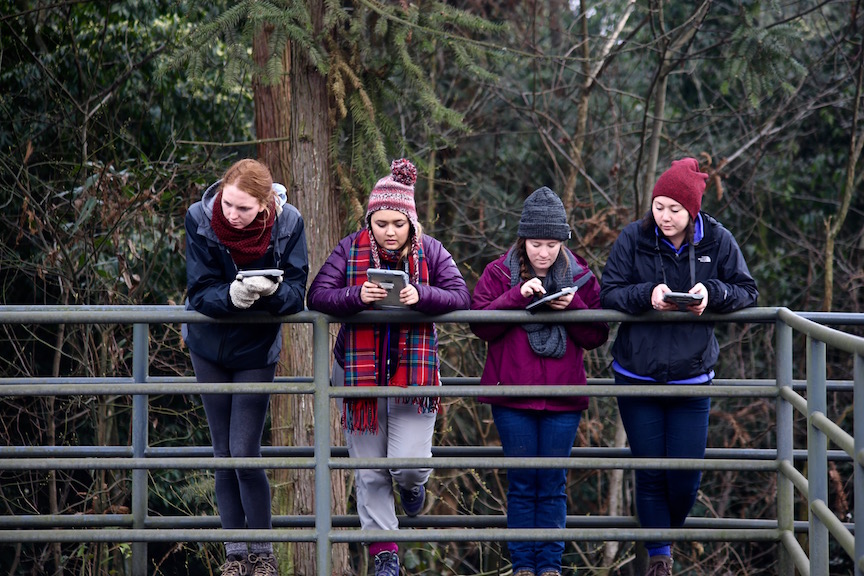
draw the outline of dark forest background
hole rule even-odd
[[[760,288],[759,304],[808,311],[862,312],[864,304],[864,177],[862,113],[864,6],[860,0],[639,0],[434,1],[294,0],[223,2],[58,0],[54,2],[0,1],[0,305],[181,304],[185,288],[183,217],[187,208],[236,158],[257,157],[268,163],[306,219],[312,277],[339,237],[357,228],[372,183],[387,172],[391,158],[406,156],[418,166],[417,205],[426,232],[440,239],[453,255],[471,288],[486,264],[511,245],[524,197],[545,184],[563,197],[575,235],[568,246],[586,257],[598,276],[620,228],[645,214],[654,180],[675,158],[695,156],[712,176],[702,206],[734,232]],[[0,372],[4,377],[129,375],[131,327],[104,325],[0,326]],[[0,438],[5,445],[128,445],[131,397],[118,395],[0,399]],[[0,500],[4,514],[123,512],[129,504],[129,474],[117,471],[0,472]],[[122,544],[0,546],[1,574],[124,574],[130,549]],[[774,518],[775,477],[769,474],[706,473],[695,516]],[[438,471],[430,481],[431,513],[504,514],[504,471]],[[694,575],[772,574],[777,548],[765,543],[693,543],[677,547],[680,573]],[[508,570],[504,545],[439,543],[407,547],[404,563],[410,574],[484,574]],[[773,401],[715,400],[709,447],[773,447]],[[773,377],[773,325],[721,325],[721,378]],[[198,396],[151,397],[151,445],[209,445],[206,424]],[[630,474],[574,470],[570,475],[570,514],[632,515]],[[212,473],[152,471],[151,514],[213,514]],[[450,402],[438,425],[438,445],[494,445],[497,440],[487,407],[462,399]],[[220,546],[192,543],[150,546],[152,574],[212,574],[221,562]],[[633,545],[568,543],[565,563],[582,574],[631,574]],[[465,327],[445,326],[442,335],[443,370],[449,376],[478,376],[486,351]],[[273,396],[266,443],[310,445],[304,399]],[[582,420],[577,446],[623,446],[624,439],[613,398],[593,399]],[[177,325],[151,326],[151,375],[192,375]],[[275,513],[308,514],[309,475],[303,471],[273,471]],[[309,327],[290,326],[280,375],[311,374]],[[840,464],[831,469],[832,509],[847,522],[852,495],[849,471]],[[300,574],[314,571],[314,556],[306,545],[282,545],[282,567]],[[336,546],[333,563],[344,573],[363,573],[363,549]],[[851,431],[851,394],[833,394],[829,417]],[[351,513],[351,476],[336,475],[334,512]],[[589,377],[608,377],[608,345],[587,355]],[[830,377],[850,379],[851,359],[831,356]],[[831,574],[852,573],[851,564],[839,550]],[[797,342],[796,378],[803,377],[804,342]]]

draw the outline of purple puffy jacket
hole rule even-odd
[[[527,333],[520,324],[509,323],[493,324],[471,324],[472,331],[489,344],[481,383],[487,385],[583,385],[587,383],[583,359],[583,350],[597,348],[608,340],[609,326],[602,322],[564,324],[568,337],[565,355],[559,359],[539,356],[530,347]],[[510,271],[506,263],[506,254],[487,266],[475,287],[471,309],[480,310],[523,310],[533,299],[521,296],[520,284],[510,287]],[[479,401],[513,408],[556,411],[583,411],[588,405],[587,397],[546,397],[526,398],[480,397]],[[568,310],[600,309],[599,293],[600,287],[596,277],[592,278],[575,293]],[[587,261],[574,254],[576,260],[583,270],[588,270]]]
[[[465,282],[452,257],[439,241],[432,237],[424,234],[421,239],[429,275],[429,285],[416,285],[420,300],[413,306],[414,310],[431,315],[438,315],[457,310],[469,308],[471,298]],[[340,241],[320,269],[309,288],[307,296],[307,305],[310,310],[315,310],[334,316],[349,316],[372,308],[361,301],[360,294],[360,286],[348,286],[347,273],[347,264],[352,243],[360,232],[355,232]],[[334,350],[334,355],[340,366],[344,366],[344,327],[341,327]]]

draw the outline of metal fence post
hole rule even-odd
[[[332,525],[331,512],[330,434],[329,359],[330,352],[329,331],[329,323],[322,314],[315,318],[313,325],[313,357],[315,393],[314,398],[315,497],[315,520],[317,563],[317,573],[326,576],[331,574],[332,555],[329,537]]]
[[[864,356],[856,354],[854,360],[854,373],[853,415],[854,453],[853,461],[854,471],[854,516],[857,526],[857,520],[864,518]],[[856,525],[855,536],[855,545],[854,572],[855,576],[864,576],[864,529],[858,530]]]
[[[794,437],[793,405],[779,394],[776,403],[776,411],[777,457],[778,465],[783,462],[793,465]],[[776,323],[776,385],[780,388],[791,388],[793,375],[793,332],[791,327],[779,319]],[[792,480],[782,473],[778,471],[777,486],[777,516],[779,529],[794,535],[794,486]],[[795,568],[791,555],[782,541],[778,545],[778,576],[794,576]]]
[[[132,448],[133,458],[144,458],[148,441],[148,395],[134,395],[132,409]],[[144,469],[132,469],[132,512],[134,529],[145,529],[148,511],[148,471]],[[149,348],[149,325],[136,323],[133,327],[133,382],[138,383],[146,383],[148,376]],[[133,542],[131,546],[132,550],[132,576],[146,576],[148,565],[148,542]]]
[[[807,436],[808,466],[809,542],[810,572],[814,575],[829,574],[829,532],[827,527],[818,517],[814,509],[814,502],[819,501],[828,504],[827,470],[827,435],[813,424],[813,417],[815,413],[826,414],[827,410],[826,359],[826,344],[809,336],[807,340],[807,396],[808,418]]]

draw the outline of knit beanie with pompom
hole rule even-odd
[[[414,187],[417,177],[417,170],[409,160],[402,158],[391,162],[391,174],[377,181],[370,194],[366,215],[367,223],[373,212],[380,210],[394,210],[405,214],[413,226],[418,222],[414,196]]]
[[[419,258],[420,240],[418,236],[419,226],[414,197],[414,187],[417,177],[417,171],[415,167],[409,160],[404,158],[391,161],[391,174],[378,180],[370,194],[365,220],[373,247],[372,254],[373,266],[377,268],[381,267],[380,258],[371,225],[371,217],[374,212],[381,210],[393,210],[404,214],[408,219],[412,227],[411,242],[411,251],[415,266],[412,276],[412,281],[417,281],[419,277]]]

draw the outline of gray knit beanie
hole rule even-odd
[[[525,200],[517,232],[517,237],[539,239],[566,240],[570,238],[570,228],[567,222],[566,213],[562,202],[555,192],[544,186],[536,190]]]

